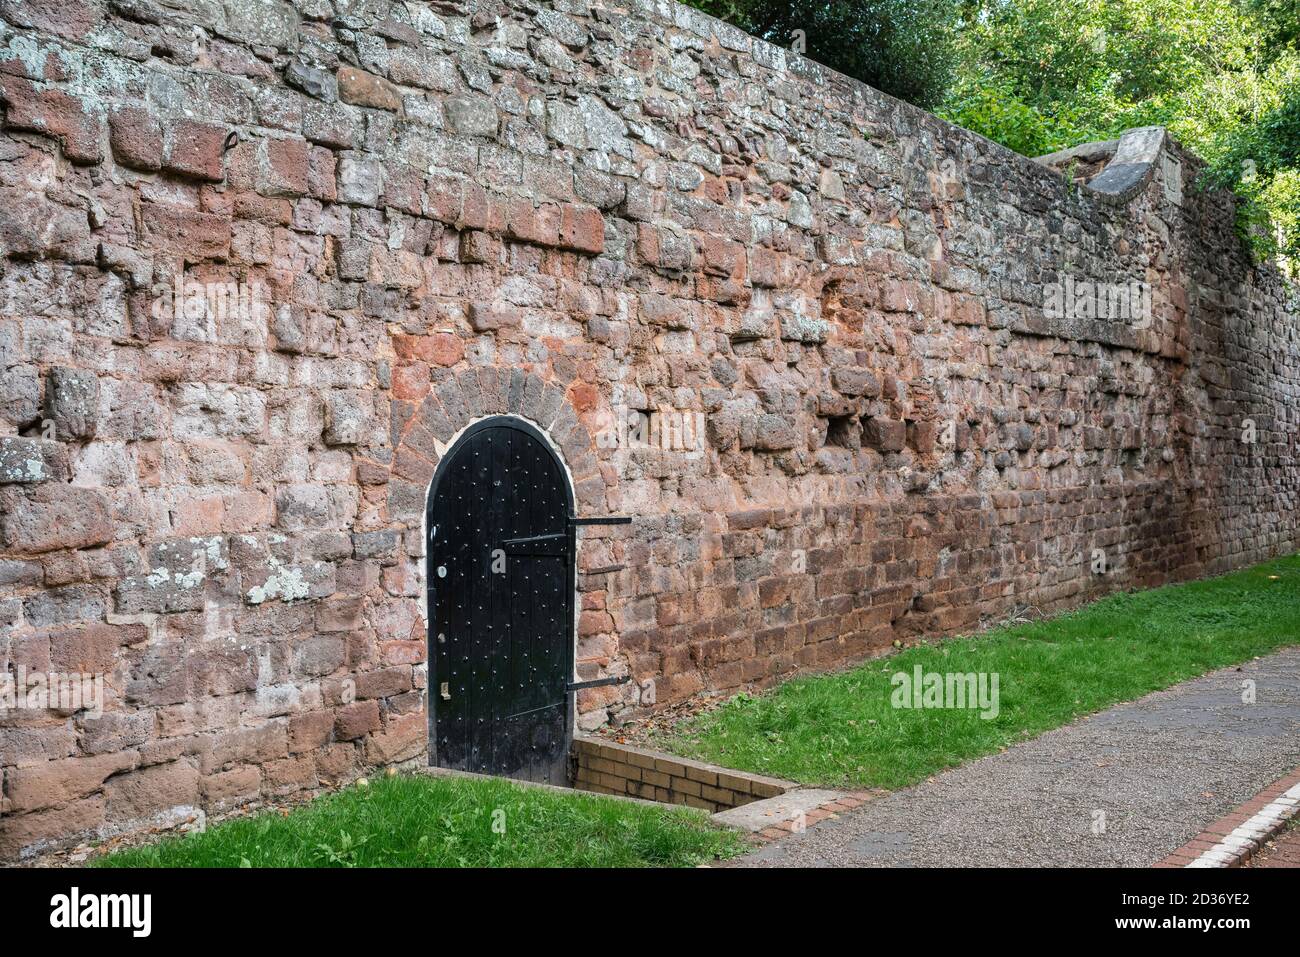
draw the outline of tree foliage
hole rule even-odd
[[[1300,0],[692,0],[698,6],[776,44],[791,46],[804,37],[808,56],[1030,156],[1113,137],[1135,126],[1162,125],[1211,164],[1206,185],[1233,187],[1243,199],[1242,227],[1260,254],[1300,258]]]
[[[955,36],[957,0],[691,0],[694,6],[737,25],[748,32],[785,47],[801,47],[810,58],[894,96],[932,110],[939,105],[951,81],[956,61]]]
[[[1300,55],[1297,51],[1297,0],[965,0],[958,42],[960,66],[940,114],[1027,155],[1039,155],[1085,142],[1112,138],[1135,126],[1162,125],[1211,164],[1205,185],[1234,187],[1242,198],[1242,227],[1260,255],[1300,256],[1296,178],[1300,171]]]

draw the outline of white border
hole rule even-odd
[[[1248,851],[1257,846],[1265,836],[1275,831],[1290,818],[1295,815],[1300,804],[1300,785],[1299,783],[1271,802],[1215,845],[1185,867],[1190,868],[1222,868],[1231,866]]]

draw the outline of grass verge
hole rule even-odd
[[[272,811],[215,825],[205,832],[115,852],[95,862],[101,867],[597,867],[690,866],[739,853],[744,845],[737,833],[715,827],[703,813],[684,808],[645,806],[577,792],[568,793],[520,786],[506,780],[415,776],[378,778],[365,787],[353,785],[284,814]]]
[[[714,710],[681,723],[655,746],[730,767],[817,785],[898,788],[1106,707],[1300,641],[1300,556],[1292,556],[1217,578],[1107,597],[1068,615],[1044,621],[997,628],[977,638],[956,638],[907,650],[840,673],[797,678],[758,696],[740,695]],[[996,717],[986,720],[973,710],[912,710],[892,707],[893,674],[912,674],[918,664],[925,672],[998,674],[1000,703]]]

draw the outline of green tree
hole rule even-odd
[[[1294,43],[1300,39],[1300,0],[1247,0],[1247,9],[1258,17],[1259,22],[1268,29],[1271,42],[1279,44]]]
[[[1300,57],[1297,53],[1297,0],[964,0],[957,47],[960,58],[956,76],[939,114],[1027,155],[1038,155],[1093,140],[1109,139],[1134,126],[1163,125],[1212,165],[1205,184],[1234,187],[1243,199],[1242,227],[1261,255],[1299,256],[1295,178],[1300,162],[1296,131],[1300,118]]]
[[[1242,228],[1261,256],[1300,257],[1300,0],[691,0],[695,5],[773,43],[801,48],[809,57],[924,108],[1032,157],[1090,141],[1114,138],[1133,126],[1162,125],[1211,164],[1205,185],[1233,187],[1242,198]]]
[[[949,87],[956,61],[955,38],[958,0],[690,0],[694,6],[778,45],[797,48],[816,61],[892,95],[927,108],[937,108]]]

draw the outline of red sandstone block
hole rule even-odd
[[[438,333],[425,336],[395,335],[392,340],[394,348],[399,358],[420,361],[441,366],[453,366],[464,357],[464,346],[458,336],[448,333]]]
[[[22,0],[22,2],[6,4],[5,15],[11,21],[22,27],[76,41],[83,40],[100,26],[104,17],[102,5],[90,0]],[[47,63],[45,68],[48,73],[53,68]],[[57,59],[53,56],[48,56],[49,61]]]
[[[380,643],[380,659],[386,664],[392,665],[399,664],[419,664],[426,660],[426,647],[423,628],[417,628],[420,637],[407,640],[392,640]]]
[[[161,168],[163,145],[162,129],[160,123],[144,109],[125,107],[115,111],[109,118],[110,144],[114,158],[118,163],[140,170],[153,171]]]
[[[598,209],[568,204],[562,204],[558,240],[560,247],[598,255],[604,249],[604,221]]]
[[[424,362],[405,362],[398,364],[392,373],[392,395],[395,399],[417,401],[428,395],[430,388],[430,367]]]
[[[110,778],[105,787],[108,819],[115,821],[131,821],[168,809],[180,806],[191,806],[198,803],[200,774],[196,768],[183,759],[116,776]]]
[[[445,367],[454,366],[464,358],[464,345],[458,336],[447,333],[440,333],[431,337],[432,345],[430,352],[430,359],[434,364]]]
[[[50,663],[56,670],[69,673],[104,674],[111,672],[117,663],[117,654],[124,645],[142,641],[146,638],[144,625],[108,625],[100,623],[88,623],[82,626],[57,629],[50,633]]]
[[[506,201],[505,214],[505,234],[511,238],[524,242],[546,246],[559,246],[561,215],[560,209],[556,204],[546,203],[536,206],[529,199],[514,199]]]
[[[482,187],[472,182],[467,182],[464,187],[460,214],[456,222],[457,228],[468,229],[485,230],[489,228],[492,212],[492,206],[487,193]]]
[[[410,690],[412,686],[410,667],[394,667],[359,673],[355,678],[356,694],[359,699],[385,698],[400,694]]]
[[[424,211],[424,176],[419,170],[398,162],[388,162],[384,168],[382,201],[385,206],[416,216],[422,215]]]
[[[906,445],[906,422],[877,416],[872,416],[867,420],[864,432],[864,438],[867,444],[881,451],[901,451]]]
[[[210,808],[232,807],[256,799],[260,794],[262,779],[262,771],[256,766],[241,766],[212,774],[203,778],[200,788],[205,804]]]
[[[939,424],[935,422],[910,422],[908,426],[908,442],[915,450],[924,454],[935,450],[939,433]]]
[[[245,533],[268,526],[272,523],[274,515],[272,497],[264,492],[248,490],[222,496],[223,510],[220,528],[225,533]]]
[[[730,276],[743,271],[745,260],[744,247],[739,243],[706,233],[701,233],[696,238],[701,251],[703,268],[706,273],[717,276]]]
[[[383,730],[373,734],[366,740],[365,759],[368,764],[386,764],[409,759],[426,751],[428,728],[426,715],[422,710],[405,715],[390,716]]]
[[[320,749],[313,756],[318,777],[324,784],[336,784],[350,777],[356,770],[358,763],[358,750],[352,743],[336,743]]]
[[[325,745],[328,741],[333,730],[335,721],[334,713],[330,711],[316,711],[292,716],[288,722],[288,751],[293,754],[314,750]]]
[[[383,78],[362,70],[348,66],[342,66],[337,74],[339,97],[343,102],[355,105],[399,112],[402,106],[401,97],[396,87]]]
[[[167,132],[165,137],[167,144],[163,166],[165,170],[180,175],[215,182],[224,180],[224,151],[229,129],[223,126],[186,120],[182,120],[173,125]]]
[[[311,197],[328,202],[333,202],[337,195],[337,162],[335,154],[329,149],[318,146],[312,146],[309,152],[308,193]]]
[[[186,262],[199,262],[210,259],[224,260],[229,254],[232,230],[230,217],[180,207],[153,203],[143,203],[140,208],[145,242],[157,249],[182,255]]]
[[[796,280],[796,272],[792,258],[767,247],[757,246],[749,249],[749,273],[751,282],[755,287],[770,288],[783,288],[794,284]]]
[[[270,793],[283,794],[316,787],[318,783],[314,759],[309,755],[305,754],[269,762],[263,766],[265,784]]]
[[[88,832],[98,829],[105,822],[105,800],[100,794],[50,810],[18,815],[6,814],[0,827],[0,860],[14,859],[27,847],[65,846]]]
[[[690,269],[694,253],[694,244],[690,237],[679,229],[639,222],[637,236],[637,252],[642,261],[653,267],[673,272],[678,272]]]
[[[488,233],[481,230],[467,230],[461,233],[459,244],[459,255],[462,262],[477,264],[487,264],[499,262],[501,251],[501,244]]]
[[[98,790],[111,775],[135,767],[138,755],[136,751],[125,751],[90,757],[76,757],[53,761],[21,769],[11,769],[6,772],[6,790],[12,812],[19,813],[52,807],[87,796]]]
[[[259,167],[258,191],[268,196],[283,197],[299,197],[311,192],[311,155],[313,150],[305,140],[296,138],[263,141]]]
[[[27,79],[0,74],[0,102],[7,104],[5,127],[44,134],[58,141],[65,156],[74,163],[95,164],[102,161],[101,137],[102,131],[100,121],[88,111],[80,99],[58,89],[37,90]]]
[[[613,620],[607,611],[584,611],[580,614],[578,634],[579,638],[608,633],[613,630]]]
[[[381,725],[379,703],[375,700],[355,702],[335,710],[335,738],[341,741],[354,740],[379,729]]]
[[[427,215],[448,225],[457,225],[460,221],[464,205],[466,182],[462,179],[440,176],[431,177],[426,189],[425,206]]]
[[[280,199],[263,196],[256,193],[244,193],[234,196],[230,212],[234,218],[263,224],[269,226],[288,226],[292,220],[292,207],[288,199]]]
[[[468,319],[471,326],[477,333],[507,328],[516,328],[522,325],[523,309],[508,303],[500,302],[477,302],[471,303],[468,313]]]

